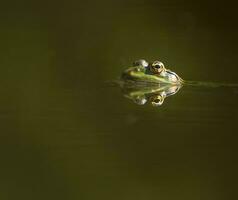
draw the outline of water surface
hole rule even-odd
[[[1,129],[0,150],[1,164],[0,199],[5,200],[22,199],[27,200],[36,199],[80,199],[85,200],[104,199],[127,200],[162,199],[169,200],[178,199],[189,200],[236,199],[237,157],[238,89],[233,87],[212,88],[200,87],[184,87],[175,95],[167,98],[162,106],[156,108],[149,105],[139,106],[123,96],[119,87],[111,86],[108,82],[116,79],[124,69],[131,65],[134,60],[142,58],[149,60],[159,59],[186,80],[195,80],[228,83],[238,83],[237,66],[237,37],[238,29],[236,18],[235,6],[231,5],[226,9],[218,3],[201,1],[190,3],[186,1],[118,1],[84,2],[72,0],[68,2],[58,1],[35,3],[6,5],[1,13],[0,80],[0,117]]]

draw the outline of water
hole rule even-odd
[[[238,91],[236,87],[183,87],[175,95],[168,97],[160,107],[154,107],[149,104],[140,106],[124,96],[120,88],[108,83],[120,76],[121,72],[135,60],[142,58],[149,60],[159,59],[186,80],[210,81],[224,83],[238,83],[237,66],[237,37],[238,29],[235,8],[231,3],[225,10],[224,5],[216,2],[194,1],[193,3],[186,1],[117,1],[83,2],[74,0],[66,2],[61,1],[16,3],[2,7],[1,17],[0,76],[1,85],[0,112],[1,131],[0,148],[1,163],[0,168],[0,199],[5,200],[22,199],[26,200],[49,199],[80,199],[84,200],[103,199],[127,200],[162,199],[168,200],[177,199],[210,199],[236,199],[237,174]]]

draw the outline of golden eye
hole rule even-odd
[[[157,73],[162,73],[160,72],[164,71],[165,68],[163,63],[159,61],[155,61],[151,64],[150,68],[152,72]]]

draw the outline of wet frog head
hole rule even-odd
[[[178,85],[183,83],[183,80],[174,72],[168,69],[166,69],[163,63],[159,61],[155,61],[151,63],[146,62],[148,61],[143,60],[139,60],[133,63],[133,67],[131,67],[125,70],[122,74],[121,78],[124,80],[128,81],[143,82],[150,83],[169,84],[173,84]]]

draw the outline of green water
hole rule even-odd
[[[184,87],[176,94],[167,98],[162,106],[156,108],[149,105],[139,106],[123,96],[121,89],[107,83],[120,76],[121,72],[135,60],[143,58],[147,60],[159,59],[186,80],[210,81],[224,83],[238,83],[237,38],[238,30],[236,6],[227,2],[219,3],[215,1],[171,1],[139,0],[115,1],[105,0],[92,2],[71,0],[70,1],[10,2],[6,5],[1,6],[0,57],[0,131],[0,200],[22,199],[27,200],[57,199],[68,200],[152,200],[156,199],[171,200],[217,200],[237,199],[238,137],[238,89],[234,87],[211,88],[205,87]]]

